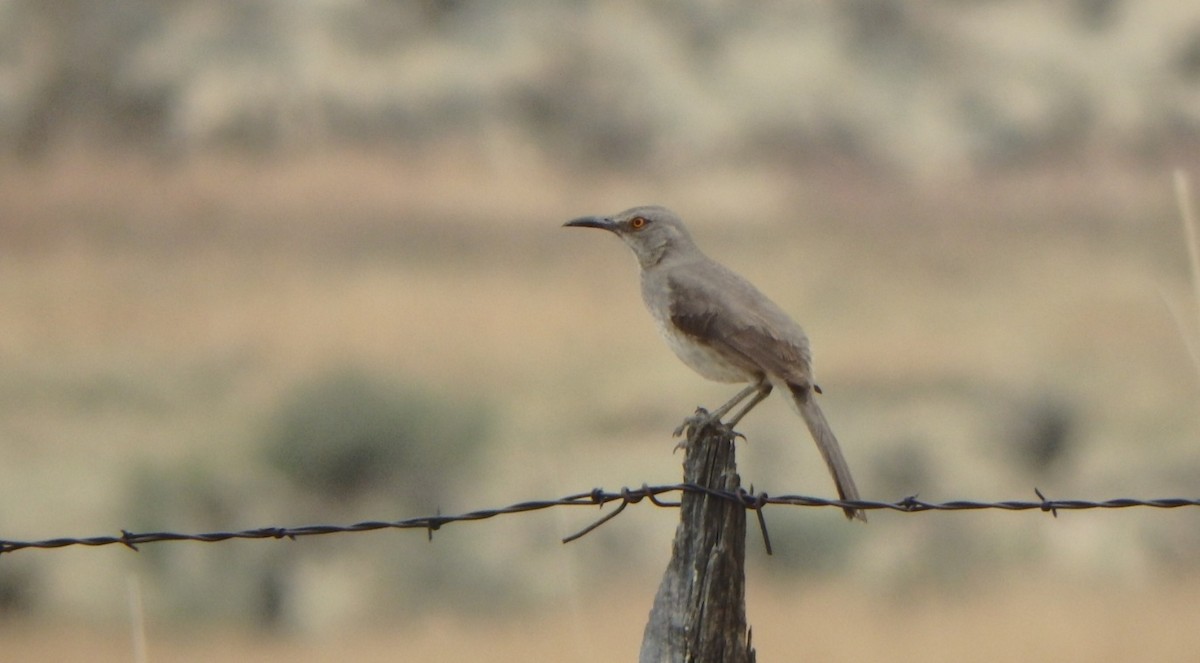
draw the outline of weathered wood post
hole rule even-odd
[[[755,659],[745,615],[745,572],[746,513],[744,506],[728,500],[695,492],[685,492],[682,497],[681,518],[674,540],[672,557],[661,582],[645,631],[639,659],[641,663],[752,663]],[[710,426],[700,430],[690,428],[684,464],[684,482],[723,491],[737,491],[741,479],[736,472],[734,437],[729,431]]]

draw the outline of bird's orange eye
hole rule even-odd
[[[647,222],[645,218],[638,216],[640,217],[634,217],[630,222],[630,227],[636,230],[643,228]]]

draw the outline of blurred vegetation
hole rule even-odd
[[[379,517],[432,513],[476,478],[479,456],[490,436],[489,411],[482,403],[445,398],[415,384],[403,384],[360,368],[340,368],[316,375],[282,396],[276,412],[269,419],[258,456],[264,465],[232,471],[213,459],[191,458],[170,466],[139,464],[130,475],[125,509],[136,531],[221,531],[262,524],[258,519],[303,523],[326,519],[339,523]],[[430,553],[425,547],[380,545],[380,538],[336,542],[305,541],[305,546],[260,546],[237,543],[219,550],[212,546],[149,546],[139,560],[154,579],[151,590],[162,610],[176,618],[228,620],[236,616],[273,629],[304,624],[303,607],[296,603],[316,582],[304,574],[310,565],[335,569],[351,564],[372,581],[371,594],[385,598],[393,611],[437,604],[467,587],[507,587],[505,602],[521,598],[521,592],[476,560],[487,550]]]
[[[273,573],[271,561],[279,552],[235,546],[221,552],[207,546],[182,545],[178,546],[148,546],[138,552],[138,569],[149,581],[142,587],[159,614],[174,619],[191,621],[229,619],[267,624],[267,613],[257,606],[263,592],[261,581]],[[227,470],[215,459],[198,456],[173,465],[141,463],[130,469],[122,513],[129,515],[131,531],[175,531],[198,532],[225,531],[240,520],[239,514],[263,510],[260,501],[265,498],[246,474],[242,476]]]
[[[482,404],[449,400],[411,385],[406,386],[359,369],[337,369],[300,386],[288,395],[273,418],[266,436],[265,456],[268,463],[281,472],[297,493],[311,493],[324,502],[351,503],[367,494],[386,494],[409,509],[436,508],[449,488],[469,482],[488,435],[488,412]]]
[[[1136,159],[1182,141],[1195,145],[1200,119],[1200,9],[1171,0],[957,1],[850,0],[836,3],[496,3],[483,0],[396,2],[121,0],[117,2],[0,0],[0,148],[33,157],[60,141],[82,135],[180,158],[215,149],[287,154],[330,144],[388,147],[409,153],[451,145],[505,162],[505,153],[535,150],[552,162],[640,169],[720,162],[827,164],[851,160],[902,173],[947,173],[965,165],[1012,167],[1047,157],[1086,157],[1101,149]]]

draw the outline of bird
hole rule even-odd
[[[701,410],[676,431],[677,436],[689,423],[701,427],[717,424],[730,430],[752,409],[776,389],[789,395],[789,401],[802,418],[826,464],[842,501],[857,501],[861,498],[837,439],[816,400],[822,389],[814,382],[809,340],[800,326],[750,282],[708,256],[698,248],[680,216],[663,206],[638,206],[610,216],[585,216],[565,222],[564,227],[604,229],[618,236],[632,251],[640,266],[642,298],[661,335],[678,358],[705,379],[725,383],[750,383],[729,401],[709,414]],[[844,506],[845,517],[866,522],[864,510]],[[744,406],[725,422],[721,419],[744,400]]]

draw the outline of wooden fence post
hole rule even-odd
[[[746,511],[741,504],[696,492],[685,492],[681,499],[681,520],[676,531],[671,560],[663,576],[645,631],[639,659],[640,663],[753,663],[755,659],[745,615],[745,572]],[[701,430],[689,430],[684,469],[684,482],[724,491],[737,491],[741,481],[736,471],[733,434],[708,427]]]

